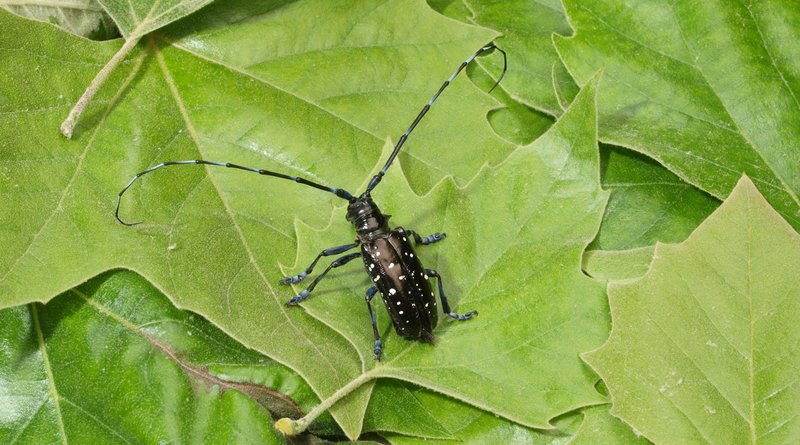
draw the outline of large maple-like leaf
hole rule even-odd
[[[372,377],[393,377],[417,383],[458,398],[521,423],[538,427],[548,427],[548,419],[559,413],[602,400],[594,390],[592,376],[585,373],[573,355],[605,335],[604,299],[597,284],[580,273],[580,257],[584,246],[593,237],[605,202],[605,193],[599,190],[597,150],[593,140],[593,88],[582,92],[568,113],[534,144],[520,148],[496,168],[485,169],[462,190],[447,180],[423,197],[414,197],[399,170],[392,171],[377,194],[398,223],[418,231],[446,231],[449,237],[439,245],[418,249],[428,267],[441,270],[451,297],[464,310],[477,309],[481,316],[468,324],[444,323],[437,332],[443,332],[435,347],[388,336],[384,361],[366,374]],[[342,302],[327,295],[307,301],[306,310],[357,344],[371,334],[365,311],[342,311]],[[300,258],[310,258],[323,247],[341,242],[349,227],[340,217],[322,232],[300,227]],[[362,277],[344,275],[325,280],[358,296],[366,287]],[[388,318],[379,315],[379,325],[388,331]],[[519,389],[519,375],[527,375],[525,389]],[[367,355],[370,348],[360,348]]]
[[[235,342],[200,317],[176,310],[167,300],[141,278],[130,272],[113,272],[102,275],[43,304],[36,303],[0,310],[0,442],[7,444],[80,443],[122,444],[175,442],[180,443],[283,443],[282,437],[271,428],[266,408],[283,415],[299,415],[300,407],[275,390],[240,380],[259,381],[291,394],[304,405],[315,402],[314,394],[286,369]]]
[[[0,7],[22,16],[54,24],[69,32],[85,37],[100,40],[110,39],[120,35],[111,17],[100,4],[97,0],[77,0],[58,2],[47,2],[8,0],[0,0]]]
[[[800,159],[795,150],[800,142],[800,79],[797,53],[800,40],[800,10],[792,0],[776,0],[753,2],[707,1],[678,1],[674,2],[626,0],[587,2],[569,0],[564,2],[575,36],[555,38],[556,47],[562,59],[579,84],[587,82],[598,68],[604,67],[607,81],[599,99],[599,124],[601,140],[630,148],[652,157],[690,183],[720,199],[726,197],[744,171],[757,184],[771,204],[796,228],[800,227]]]
[[[331,411],[348,435],[358,434],[371,386],[366,382],[379,377],[396,377],[431,387],[529,425],[548,426],[549,418],[574,408],[603,401],[594,391],[592,375],[577,358],[577,353],[594,347],[605,337],[607,320],[601,287],[580,273],[580,251],[594,236],[606,197],[598,188],[593,83],[554,128],[532,146],[516,147],[495,137],[484,118],[494,102],[463,79],[452,85],[408,143],[406,152],[375,196],[400,222],[422,230],[449,230],[447,242],[428,251],[446,253],[446,262],[425,254],[426,264],[442,271],[453,302],[481,310],[481,318],[466,324],[441,324],[439,344],[433,348],[386,334],[387,362],[374,368],[360,274],[328,282],[303,309],[284,307],[292,290],[274,286],[296,254],[294,217],[316,228],[332,225],[331,230],[301,241],[299,268],[323,247],[352,239],[352,232],[329,198],[289,183],[221,169],[182,168],[151,175],[127,195],[122,216],[146,221],[133,230],[112,220],[116,194],[134,173],[163,160],[195,158],[217,159],[284,171],[357,191],[382,159],[379,150],[388,134],[398,134],[456,65],[495,34],[440,18],[418,2],[411,10],[404,2],[375,3],[368,11],[358,2],[336,22],[314,20],[309,10],[326,7],[327,2],[298,2],[285,7],[261,4],[208,10],[162,35],[152,38],[115,73],[92,103],[72,142],[63,140],[53,131],[78,86],[118,47],[118,43],[93,43],[71,38],[51,28],[3,15],[2,57],[10,62],[8,74],[25,83],[4,82],[4,148],[2,192],[6,195],[0,285],[5,306],[45,300],[108,268],[122,266],[141,272],[178,305],[202,314],[237,340],[293,368],[325,399],[342,387],[353,391]],[[414,17],[415,32],[387,32],[387,17]],[[425,200],[415,196],[409,185],[425,190],[447,174],[457,179],[439,184]],[[461,188],[488,161],[502,163]],[[533,376],[521,393],[519,379],[507,371]],[[294,29],[295,39],[279,40]]]
[[[598,237],[590,246],[590,250],[624,250],[651,245],[657,242],[680,242],[719,204],[718,200],[688,183],[644,155],[608,145],[601,145],[601,180],[603,187],[611,191],[611,196]],[[469,13],[459,19],[493,28],[503,32],[497,43],[518,56],[510,66],[507,78],[499,88],[523,103],[555,116],[560,115],[564,106],[574,97],[576,89],[552,43],[553,35],[567,36],[573,34],[561,2],[470,2],[465,0],[469,7]],[[526,116],[518,103],[503,110],[506,115]],[[513,141],[512,132],[506,131],[492,119],[493,127],[504,137]],[[487,59],[479,63],[498,70],[499,60]],[[595,69],[605,66],[606,62],[598,62]]]
[[[796,443],[800,435],[800,421],[797,416],[798,389],[795,384],[800,358],[796,346],[800,340],[796,319],[800,298],[796,277],[800,262],[800,236],[769,205],[748,178],[744,177],[723,204],[683,243],[676,245],[658,245],[652,267],[644,277],[636,281],[611,283],[609,290],[613,322],[611,337],[603,347],[585,357],[602,376],[610,391],[614,413],[656,443]]]

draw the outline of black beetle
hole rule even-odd
[[[434,339],[433,331],[438,321],[436,300],[428,279],[436,277],[443,310],[452,320],[467,320],[478,313],[474,310],[461,314],[452,312],[445,295],[440,276],[435,270],[425,269],[414,251],[409,238],[422,245],[434,243],[446,237],[443,232],[423,237],[413,231],[398,227],[391,230],[388,224],[389,216],[382,213],[371,198],[371,191],[377,186],[396,157],[408,137],[442,92],[466,66],[482,53],[495,49],[502,53],[504,61],[503,71],[490,92],[497,86],[505,74],[507,67],[505,52],[492,43],[481,48],[460,65],[456,71],[446,80],[420,112],[405,133],[401,136],[384,166],[371,180],[365,192],[357,197],[342,189],[330,187],[301,178],[270,171],[228,163],[202,160],[172,161],[161,163],[136,174],[118,194],[115,217],[122,224],[132,226],[140,223],[127,223],[120,218],[119,213],[122,196],[139,177],[158,169],[172,165],[209,165],[238,169],[289,180],[334,194],[348,201],[347,219],[356,229],[356,240],[352,243],[323,250],[302,273],[281,279],[280,284],[293,284],[299,282],[312,272],[320,258],[340,254],[360,246],[361,252],[351,253],[337,258],[304,290],[288,301],[288,305],[295,305],[304,300],[329,271],[346,264],[361,255],[367,271],[374,284],[368,289],[365,296],[374,334],[374,354],[378,361],[382,355],[382,345],[371,303],[376,292],[380,291],[396,332],[399,336],[409,339],[417,339],[432,343]]]

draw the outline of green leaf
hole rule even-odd
[[[437,249],[441,252],[433,264],[444,264],[447,277],[457,277],[449,293],[459,295],[459,307],[479,310],[481,318],[469,324],[444,326],[444,334],[435,349],[417,342],[404,345],[403,350],[390,355],[379,369],[380,374],[413,381],[532,427],[547,428],[551,417],[600,400],[593,387],[594,378],[575,361],[575,355],[605,335],[606,324],[602,289],[580,273],[580,257],[584,246],[594,235],[606,196],[599,188],[597,149],[594,142],[594,87],[590,83],[560,120],[533,144],[519,149],[502,164],[475,179],[462,191],[446,184],[414,205],[418,212],[433,214],[439,208],[440,225],[451,237]],[[551,397],[547,388],[559,388],[559,398]],[[526,375],[527,385],[520,389],[519,375]],[[400,195],[399,184],[391,188],[392,194]]]
[[[418,444],[445,445],[464,443],[512,444],[562,444],[581,424],[581,415],[574,413],[565,415],[555,421],[555,428],[551,430],[539,430],[527,428],[437,393],[430,391],[417,389],[410,392],[412,399],[432,417],[438,420],[440,427],[449,432],[452,438],[431,438],[423,436],[413,437],[390,433],[384,435],[393,445],[414,445]],[[376,391],[381,386],[377,384]],[[392,394],[398,394],[395,390]]]
[[[593,388],[595,379],[577,359],[578,352],[591,349],[606,336],[605,296],[600,286],[580,273],[580,253],[594,234],[606,199],[597,179],[598,157],[594,141],[593,88],[588,87],[561,120],[533,144],[518,149],[498,167],[486,169],[463,189],[446,180],[424,197],[413,196],[399,169],[390,170],[377,194],[385,212],[395,215],[396,223],[423,233],[445,231],[449,237],[441,243],[417,249],[427,266],[441,271],[450,302],[457,311],[478,310],[481,316],[467,323],[439,323],[436,346],[396,338],[383,310],[376,315],[384,337],[384,360],[368,373],[376,377],[392,377],[419,384],[531,427],[550,428],[549,419],[578,407],[604,402]],[[365,361],[370,359],[371,331],[366,310],[343,310],[343,299],[363,295],[366,288],[362,274],[340,274],[326,279],[327,288],[344,290],[345,297],[331,291],[303,303],[307,311],[358,345]],[[321,230],[298,225],[299,261],[285,272],[298,270],[322,248],[340,243],[349,225],[339,217]],[[558,397],[550,395],[550,388],[558,388]],[[520,388],[521,377],[527,382]]]
[[[553,32],[567,35],[571,32],[560,1],[540,1],[534,2],[523,0],[496,2],[472,1],[466,0],[467,5],[474,15],[472,19],[477,24],[494,29],[503,33],[503,37],[497,40],[499,45],[510,54],[507,76],[500,88],[522,103],[554,116],[560,115],[563,111],[562,103],[558,101],[552,80],[558,79],[560,88],[567,102],[571,101],[577,92],[577,88],[567,75],[563,75],[563,68],[551,40]],[[499,60],[488,60],[480,62],[492,72],[496,72],[503,67]]]
[[[494,28],[504,33],[496,42],[509,52],[509,75],[500,86],[500,92],[494,95],[507,107],[490,114],[490,122],[499,135],[516,143],[530,143],[525,132],[536,129],[550,124],[524,105],[529,104],[552,115],[559,115],[578,91],[551,44],[552,33],[571,34],[560,2],[477,2],[469,5],[473,15],[465,19],[455,6],[458,2],[438,6],[458,18]],[[604,188],[611,190],[611,197],[598,238],[591,244],[590,249],[622,250],[651,245],[657,242],[677,242],[682,240],[719,204],[717,200],[687,183],[649,158],[623,151],[618,148],[601,146],[601,179]],[[499,69],[499,60],[488,60],[480,62],[493,70]]]
[[[792,0],[776,0],[751,3],[712,1],[647,2],[614,0],[587,3],[569,0],[564,3],[572,25],[577,31],[573,37],[555,38],[555,44],[562,59],[579,84],[585,84],[599,67],[604,67],[605,74],[599,102],[600,140],[641,152],[655,159],[686,181],[719,198],[726,197],[743,172],[753,179],[773,206],[796,228],[800,227],[800,158],[794,154],[800,141],[799,72],[800,27],[791,25],[800,22],[800,12]]]
[[[617,444],[615,445],[630,444],[645,445],[651,442],[638,435],[626,424],[610,415],[607,405],[589,408],[582,410],[583,418],[579,428],[575,434],[569,441],[569,445]]]
[[[390,379],[380,379],[375,386],[365,416],[364,431],[374,431],[426,439],[444,439],[455,440],[453,433],[447,430],[431,407],[418,397],[419,391],[425,391],[406,382]],[[447,401],[453,400],[442,396],[438,397]],[[464,440],[463,435],[458,438]],[[436,399],[435,395],[430,399]]]
[[[284,306],[293,291],[275,285],[296,255],[295,216],[315,228],[332,227],[310,243],[301,235],[300,249],[318,250],[353,239],[333,199],[289,183],[224,169],[184,167],[149,175],[126,195],[121,216],[146,222],[132,230],[112,220],[116,195],[136,172],[167,159],[216,159],[284,171],[357,191],[382,160],[383,125],[398,135],[448,74],[494,34],[442,18],[423,8],[387,2],[370,14],[342,15],[342,22],[313,21],[307,11],[328,3],[305,2],[241,19],[242,9],[209,9],[191,20],[198,34],[179,35],[188,22],[179,25],[168,41],[151,39],[117,70],[92,104],[73,141],[64,141],[52,132],[75,90],[119,44],[85,42],[7,15],[0,15],[5,30],[2,55],[23,84],[3,81],[3,143],[6,148],[0,187],[6,197],[2,219],[4,249],[0,270],[0,291],[5,307],[44,300],[110,268],[124,266],[140,272],[180,307],[196,311],[239,341],[296,370],[323,399],[344,387],[354,391],[332,408],[332,414],[350,437],[358,436],[374,378],[389,376],[415,381],[531,425],[548,426],[550,417],[603,399],[591,388],[594,378],[576,354],[597,346],[608,332],[602,287],[580,274],[580,252],[595,234],[605,200],[597,179],[593,89],[589,87],[571,113],[534,145],[519,148],[500,170],[487,170],[464,191],[448,180],[423,200],[414,196],[401,172],[412,171],[429,179],[451,174],[468,181],[488,159],[502,160],[504,148],[517,148],[492,134],[485,115],[497,104],[463,78],[450,87],[407,146],[409,155],[375,193],[384,207],[422,230],[446,229],[452,234],[442,250],[452,261],[425,260],[429,267],[441,268],[454,305],[481,309],[481,317],[470,324],[441,324],[436,349],[386,334],[387,357],[394,361],[373,369],[370,328],[363,304],[363,274],[344,275],[358,280],[348,288],[331,281],[303,309]],[[294,27],[317,31],[307,47],[263,46],[263,37],[281,36]],[[480,381],[508,367],[526,376],[531,355],[537,355],[535,380],[520,394],[518,377],[507,374],[497,389]],[[384,17],[415,17],[419,29],[375,44],[386,26]],[[488,360],[466,379],[444,369],[463,366],[475,344],[488,344],[481,352]],[[283,72],[306,73],[333,90],[329,97],[320,85],[293,81]],[[53,63],[65,46],[79,64]],[[441,360],[442,369],[415,369],[413,364]],[[501,338],[488,343],[483,335],[487,325]],[[399,86],[394,70],[405,67],[405,82]],[[402,108],[383,122],[374,115]],[[442,215],[444,224],[435,224],[424,215]],[[212,48],[222,54],[217,60],[202,52]],[[304,253],[293,273],[311,259]],[[454,152],[450,143],[471,140]],[[388,94],[375,92],[389,81]],[[244,44],[243,36],[259,36]],[[503,282],[516,283],[509,292]]]
[[[795,318],[800,300],[795,272],[800,268],[800,236],[769,205],[748,178],[744,177],[723,204],[683,243],[676,245],[658,245],[650,272],[638,281],[613,283],[608,287],[613,323],[611,336],[605,346],[584,357],[607,383],[613,404],[611,412],[657,443],[794,443],[800,438],[800,422],[797,417],[798,390],[793,384],[800,358],[794,345],[800,340]]]
[[[57,2],[45,2],[10,0],[0,0],[0,7],[21,16],[53,24],[71,33],[85,37],[100,40],[110,39],[120,35],[113,21],[97,0],[73,0]]]
[[[459,20],[463,22],[468,22],[472,14],[465,4],[463,0],[427,0],[428,5],[433,9],[445,16]]]
[[[105,274],[55,298],[45,305],[36,303],[0,311],[0,443],[159,443],[167,441],[187,443],[284,443],[282,436],[272,429],[268,408],[278,415],[300,415],[300,408],[291,399],[270,387],[290,391],[307,405],[316,402],[313,393],[289,371],[263,356],[243,347],[202,318],[190,313],[178,311],[156,290],[130,271]]]
[[[583,269],[590,276],[599,280],[616,280],[636,278],[643,276],[649,268],[653,258],[654,246],[648,246],[633,249],[617,251],[596,250],[586,251],[583,257]]]
[[[97,0],[114,20],[124,37],[128,40],[136,39],[182,18],[194,12],[213,1],[212,0]]]
[[[353,151],[351,159],[359,159],[358,170],[347,170],[360,180],[372,167],[383,141],[399,137],[439,87],[468,56],[497,36],[495,32],[474,26],[461,25],[434,13],[420,1],[412,8],[408,2],[298,2],[273,11],[274,5],[263,3],[254,5],[248,0],[236,0],[212,6],[165,31],[174,46],[187,54],[241,74],[249,82],[258,82],[288,94],[304,104],[319,110],[372,140],[368,151],[359,140],[325,138],[315,141],[313,146],[326,146],[339,152],[337,157]],[[415,191],[425,193],[445,176],[454,176],[459,183],[466,183],[484,163],[495,164],[505,158],[515,146],[494,136],[486,120],[489,110],[498,106],[497,101],[483,94],[476,94],[475,86],[458,80],[448,87],[445,100],[438,101],[425,118],[425,124],[416,128],[399,158]],[[469,149],[482,149],[482,156],[468,157]],[[341,184],[341,174],[331,180]],[[351,179],[350,188],[359,188]]]
[[[592,250],[626,250],[653,245],[657,242],[681,242],[719,205],[719,201],[687,183],[652,160],[638,153],[610,146],[601,146],[601,180],[604,188],[612,192],[598,236],[588,248]]]

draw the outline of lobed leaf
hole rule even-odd
[[[800,356],[793,347],[800,339],[795,319],[800,299],[795,274],[800,264],[800,236],[769,205],[747,177],[743,177],[728,199],[683,243],[676,245],[658,245],[651,268],[643,278],[630,282],[615,282],[608,286],[613,325],[610,338],[603,347],[585,356],[586,360],[603,378],[611,394],[612,412],[656,443],[792,443],[800,438],[800,422],[797,417],[798,389],[793,385]]]
[[[127,40],[139,38],[182,18],[194,12],[213,1],[214,0],[97,0],[113,19],[122,34]]]
[[[113,221],[115,196],[134,173],[166,159],[219,159],[302,175],[355,190],[379,161],[380,139],[359,124],[366,108],[359,106],[349,118],[322,106],[320,101],[283,88],[233,65],[201,55],[183,40],[150,38],[114,74],[91,104],[72,141],[65,141],[52,132],[75,94],[120,43],[93,43],[67,37],[49,27],[35,25],[7,15],[0,15],[4,28],[17,31],[5,35],[2,55],[26,83],[4,82],[3,144],[7,147],[0,187],[6,196],[2,235],[5,246],[0,277],[4,307],[44,300],[110,268],[124,266],[140,272],[181,308],[194,309],[241,343],[258,350],[299,372],[318,395],[327,396],[363,374],[373,362],[359,335],[357,342],[330,327],[329,318],[342,319],[352,311],[345,305],[321,319],[309,316],[301,309],[284,307],[292,292],[274,287],[282,273],[277,262],[295,256],[294,215],[317,227],[328,223],[332,213],[331,199],[286,183],[219,169],[183,168],[148,176],[126,196],[121,216],[146,222],[132,230]],[[434,43],[405,46],[402,40],[388,41],[385,51],[372,53],[377,67],[398,67],[391,55],[411,49],[419,64],[435,66],[438,73],[449,71],[492,36],[478,29],[464,37],[463,26],[420,12],[420,23]],[[332,409],[332,414],[350,437],[357,436],[372,386],[367,382]],[[453,85],[447,95],[464,116],[486,116],[489,103],[482,93],[464,81]],[[239,28],[239,37],[282,26],[281,13],[301,18],[314,3],[298,3],[284,11],[267,10]],[[481,156],[443,155],[447,150],[428,150],[438,167],[448,165],[442,158],[472,159],[472,166],[460,166],[463,178],[470,179],[484,161],[484,147],[471,146]],[[207,22],[196,22],[208,28],[208,45],[213,42],[215,18],[237,10],[208,10]],[[471,140],[492,139],[484,117],[483,125],[474,125],[463,135]],[[441,81],[424,72],[407,79],[427,79],[425,92],[413,94],[428,97]],[[381,21],[361,13],[365,31],[376,30]],[[352,19],[330,31],[346,37],[357,19]],[[442,42],[436,37],[449,28],[464,40]],[[442,173],[421,165],[413,169],[433,179]],[[69,64],[54,63],[66,46],[72,52]],[[403,9],[399,3],[385,3],[384,14]],[[230,35],[230,45],[238,49],[260,45],[244,46]],[[406,112],[413,117],[418,105],[409,101]],[[379,109],[379,96],[371,96],[372,109]],[[315,56],[319,49],[311,43],[308,52]],[[30,138],[31,129],[38,129],[39,138]],[[497,147],[510,145],[496,139]]]
[[[97,0],[75,0],[56,2],[45,2],[10,0],[0,0],[0,7],[21,16],[53,24],[69,32],[81,36],[101,40],[113,38],[120,35],[113,21]]]
[[[0,440],[4,443],[154,443],[169,441],[200,443],[284,443],[283,438],[271,427],[268,408],[278,415],[300,415],[300,408],[290,399],[262,383],[290,391],[306,405],[316,402],[313,393],[290,372],[261,355],[246,349],[198,316],[175,310],[167,300],[141,278],[129,272],[104,274],[43,304],[35,303],[0,311]],[[251,382],[237,381],[246,374]]]
[[[609,0],[588,3],[569,0],[564,2],[575,36],[555,38],[555,45],[563,61],[579,84],[587,82],[598,68],[604,67],[606,75],[599,102],[600,140],[641,152],[655,159],[689,183],[718,198],[726,197],[744,171],[756,183],[773,206],[796,228],[800,227],[800,158],[794,155],[800,136],[800,108],[798,104],[798,59],[790,55],[797,53],[800,28],[789,24],[800,21],[794,2],[778,0],[750,3],[715,1],[698,3],[689,1],[672,2]]]

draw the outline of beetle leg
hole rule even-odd
[[[371,301],[378,289],[374,286],[367,289],[366,293],[365,298],[369,313],[373,331],[375,343],[374,344],[374,354],[377,361],[380,361],[382,356],[382,344],[376,321],[373,310],[371,305]]]
[[[444,292],[441,277],[436,270],[428,269],[424,270],[428,276],[433,278],[437,278],[438,288],[443,311],[452,319],[462,321],[467,320],[478,314],[475,309],[464,314],[459,314],[455,312],[452,312]]]
[[[307,298],[310,293],[315,287],[327,274],[331,270],[346,264],[352,260],[361,256],[361,252],[356,252],[340,257],[335,260],[318,276],[314,280],[307,288],[291,299],[286,303],[289,305],[295,305]]]
[[[423,237],[414,231],[410,230],[406,232],[412,236],[417,244],[426,245],[434,243],[442,240],[446,237],[446,233],[435,233],[431,235]]]
[[[336,255],[347,251],[360,245],[359,241],[355,243],[332,247],[321,251],[310,265],[301,273],[290,277],[285,277],[280,280],[280,284],[294,284],[299,282],[312,272],[317,263],[322,257],[327,256]]]

